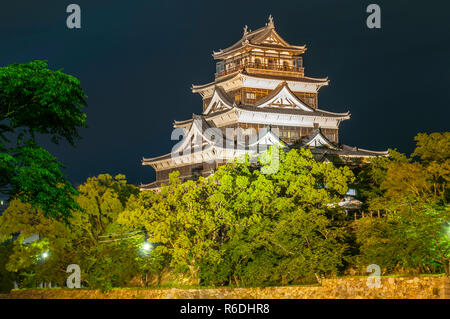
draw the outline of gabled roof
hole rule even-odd
[[[347,145],[334,143],[327,138],[322,132],[320,128],[316,128],[306,137],[289,146],[291,148],[301,148],[308,147],[318,162],[331,162],[337,165],[343,165],[358,166],[364,163],[368,159],[381,156],[385,157],[390,155],[388,151],[375,151],[363,149],[356,147],[352,147]]]
[[[271,106],[280,107],[294,108],[301,109],[305,111],[311,112],[314,110],[308,106],[304,103],[290,90],[288,85],[286,81],[283,81],[271,92],[266,96],[258,100],[254,105],[261,108]]]
[[[180,153],[191,148],[191,141],[195,142],[194,152],[200,151],[203,152],[208,147],[221,147],[224,145],[234,145],[235,141],[229,139],[223,135],[222,131],[213,124],[208,123],[208,122],[204,116],[193,114],[192,119],[184,121],[176,122],[177,123],[184,123],[186,126],[178,125],[184,128],[184,136],[182,141],[174,146],[171,153],[162,156],[151,158],[143,158],[142,163],[144,165],[150,165],[156,162],[167,160],[179,156]]]
[[[293,51],[297,54],[300,54],[306,51],[306,46],[297,46],[291,45],[286,41],[276,32],[272,17],[270,14],[269,18],[269,22],[265,26],[254,31],[247,32],[247,26],[244,27],[244,32],[242,38],[234,44],[224,49],[222,49],[217,52],[213,52],[214,59],[219,59],[223,58],[231,53],[240,49],[244,47],[267,48],[281,49],[289,51]]]
[[[225,115],[230,112],[241,111],[246,111],[262,113],[271,113],[280,114],[295,115],[312,117],[335,118],[333,119],[345,120],[350,119],[350,112],[340,113],[329,112],[318,109],[314,109],[311,111],[306,111],[302,109],[298,108],[269,107],[271,106],[262,108],[249,105],[238,105],[230,109],[226,109],[215,112],[211,112],[208,114],[204,114],[204,119],[209,122],[212,123],[217,116]],[[177,128],[184,128],[189,129],[191,125],[194,120],[192,118],[186,120],[178,121],[174,121],[173,127]]]
[[[336,149],[335,145],[325,136],[321,132],[320,128],[316,128],[311,132],[307,138],[303,140],[304,146],[314,147],[315,148],[320,147],[324,147],[332,149]]]
[[[353,147],[343,144],[337,144],[330,141],[322,132],[320,128],[316,128],[305,138],[291,146],[294,148],[302,147],[306,147],[310,148],[312,153],[320,157],[319,159],[322,160],[329,156],[334,156],[352,158],[376,157],[381,156],[388,156],[390,152],[386,151],[375,151],[363,149],[357,147]]]
[[[242,105],[234,106],[230,109],[225,109],[214,112],[209,112],[208,114],[204,114],[204,119],[210,123],[214,122],[214,118],[223,115],[237,111],[245,111],[263,113],[269,113],[282,114],[302,116],[315,117],[332,118],[341,120],[345,120],[350,119],[350,114],[348,111],[344,113],[337,113],[325,111],[318,109],[312,109],[311,111],[298,108],[273,107],[269,106],[263,107],[258,107],[251,105]],[[192,124],[194,116],[198,116],[193,113],[193,118],[185,120],[179,121],[174,121],[173,127],[177,128],[184,128],[189,129]]]
[[[271,127],[269,127],[265,129],[261,129],[257,132],[258,134],[258,138],[255,142],[250,141],[249,146],[249,147],[262,146],[267,146],[276,145],[280,147],[285,147],[286,145],[280,140],[278,136],[274,134],[270,128]]]
[[[205,114],[205,115],[210,113],[213,111],[219,111],[225,109],[232,109],[234,105],[234,102],[228,95],[224,90],[224,89],[219,86],[215,86],[215,89],[212,97],[211,100],[203,113]]]
[[[212,123],[208,123],[207,116],[193,114],[189,127],[185,128],[183,140],[174,147],[171,153],[152,158],[142,158],[142,165],[153,165],[161,162],[176,161],[178,157],[184,156],[184,154],[197,154],[207,152],[211,152],[221,154],[224,152],[233,152],[237,151],[246,153],[246,145],[241,143],[240,139],[236,135],[230,138]],[[255,135],[250,136],[249,146],[258,148],[265,147],[272,145],[277,145],[281,147],[286,145],[276,136],[269,127],[265,129],[258,130]],[[191,142],[195,143],[193,148]],[[244,132],[244,135],[249,134]]]

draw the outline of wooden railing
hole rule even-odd
[[[285,65],[275,64],[263,64],[252,62],[246,62],[226,69],[219,72],[215,73],[215,77],[217,78],[225,75],[230,74],[239,70],[248,68],[249,69],[263,70],[267,71],[286,72],[297,73],[299,77],[304,75],[304,67],[298,67]]]
[[[369,217],[375,217],[380,218],[384,216],[384,215],[382,212],[378,211],[374,212],[374,211],[365,212],[367,211],[357,211],[359,212],[353,211],[349,216],[353,217],[355,221],[360,218]],[[350,215],[353,214],[353,216]]]

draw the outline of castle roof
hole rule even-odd
[[[196,148],[183,143],[175,150],[171,153],[152,158],[143,158],[142,165],[160,165],[161,168],[170,168],[185,162],[183,156],[191,160],[194,158],[208,158],[212,159],[217,155],[222,156],[226,152],[231,152],[230,159],[246,151],[235,147],[239,141],[233,140],[229,140],[225,137],[223,141],[217,141],[208,136],[208,129],[214,127],[206,121],[205,116],[195,115],[192,123],[186,134],[184,141],[190,141],[197,134],[201,135],[202,139],[200,145]],[[383,152],[368,150],[341,144],[334,143],[327,138],[322,132],[320,128],[316,128],[306,137],[293,144],[288,145],[287,149],[296,148],[308,148],[318,161],[331,161],[337,164],[350,164],[363,158],[383,156],[389,156],[388,150]],[[257,138],[250,146],[262,145],[266,147],[271,145],[286,146],[273,132],[270,126],[258,133]],[[147,184],[140,185],[141,190],[158,188],[169,180],[160,180]],[[184,150],[188,150],[188,157],[179,153]],[[185,178],[189,179],[191,176],[180,176],[181,179]],[[232,149],[227,150],[231,145]],[[181,159],[176,159],[177,155]]]
[[[276,32],[272,16],[265,26],[254,31],[248,31],[245,26],[243,36],[238,42],[213,54],[214,59],[225,60],[218,62],[215,81],[201,85],[192,85],[192,92],[200,94],[203,99],[203,111],[201,115],[193,114],[191,119],[173,122],[173,127],[183,129],[183,139],[174,146],[171,153],[151,158],[142,158],[142,164],[152,166],[159,174],[156,182],[141,185],[141,189],[155,189],[168,182],[167,175],[172,169],[183,168],[179,171],[188,174],[189,168],[201,168],[203,177],[211,174],[218,166],[209,163],[224,163],[247,154],[251,157],[259,156],[268,146],[275,145],[282,146],[285,150],[291,148],[309,148],[317,161],[331,162],[337,165],[358,166],[367,162],[371,157],[388,156],[388,151],[378,152],[338,143],[338,130],[341,122],[350,118],[350,112],[341,113],[329,112],[316,107],[318,90],[329,83],[328,78],[305,77],[302,58],[295,56],[304,53],[307,46],[295,46],[288,43]],[[283,68],[273,67],[275,60],[283,62]],[[239,127],[244,131],[230,133],[228,129]],[[183,181],[194,177],[192,174],[178,177]],[[206,167],[195,164],[208,163]],[[311,102],[306,104],[303,100]],[[264,65],[260,64],[263,59]]]
[[[316,78],[304,76],[302,77],[289,77],[281,75],[273,75],[249,74],[244,68],[225,76],[219,78],[214,81],[205,84],[197,85],[192,84],[191,88],[193,93],[197,93],[212,86],[218,85],[228,81],[233,81],[238,79],[243,76],[247,78],[263,79],[280,80],[284,81],[305,83],[309,84],[328,85],[329,82],[328,77],[324,78]]]
[[[244,32],[242,38],[234,44],[224,49],[222,49],[217,52],[213,52],[214,59],[221,59],[225,58],[234,52],[246,47],[266,49],[280,49],[293,52],[295,54],[300,54],[306,52],[306,45],[301,46],[291,45],[286,41],[276,32],[272,16],[269,16],[269,22],[265,26],[253,31],[247,31],[247,26],[244,27]]]
[[[325,111],[318,109],[314,109],[311,111],[307,111],[300,109],[296,108],[274,107],[266,106],[268,107],[257,107],[249,105],[240,105],[235,108],[238,109],[245,110],[255,112],[263,112],[274,113],[285,114],[298,115],[318,117],[329,117],[346,119],[350,119],[350,112],[341,113],[337,113]]]
[[[254,105],[248,105],[242,104],[236,105],[225,91],[220,86],[216,86],[212,97],[203,114],[210,118],[233,110],[237,111],[242,110],[254,112],[263,112],[285,114],[299,115],[319,117],[350,119],[350,113],[336,113],[312,108],[299,99],[290,89],[286,81],[282,81],[275,89],[265,96],[256,101]],[[186,121],[176,121],[174,123],[177,127],[184,126],[189,123],[187,119]]]
[[[309,147],[312,153],[316,155],[320,155],[324,156],[331,155],[337,155],[340,157],[354,157],[358,158],[367,157],[388,156],[390,152],[386,151],[376,151],[364,149],[356,147],[349,146],[344,144],[339,144],[331,142],[322,132],[320,128],[316,128],[306,137],[302,139],[297,143],[296,143],[291,147]]]

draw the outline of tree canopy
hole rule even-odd
[[[132,279],[141,278],[140,283],[145,286],[151,281],[175,284],[257,286],[313,283],[321,276],[332,276],[354,272],[364,275],[369,264],[379,264],[383,274],[412,272],[419,273],[449,273],[450,245],[450,208],[449,201],[450,156],[447,149],[449,133],[418,134],[416,151],[409,157],[391,149],[389,158],[374,158],[356,177],[348,167],[336,167],[331,162],[317,162],[309,149],[292,149],[287,152],[270,149],[254,164],[247,158],[223,165],[210,176],[182,182],[176,172],[171,173],[167,185],[162,185],[160,192],[142,191],[127,183],[123,175],[112,176],[105,174],[90,178],[77,188],[78,194],[74,196],[78,209],[64,222],[50,218],[40,209],[16,199],[0,218],[0,241],[5,243],[0,252],[7,260],[0,264],[0,274],[12,275],[24,285],[32,286],[41,281],[50,281],[64,286],[67,265],[74,263],[81,266],[83,285],[93,288],[109,289],[113,287],[131,285]],[[381,212],[380,217],[367,215],[355,220],[338,204],[350,186],[355,184],[368,210]],[[266,175],[267,157],[278,159],[277,169]],[[36,241],[23,241],[33,234],[40,234]]]
[[[194,282],[212,284],[236,283],[245,285],[298,282],[315,278],[316,274],[337,272],[346,246],[341,242],[342,226],[338,222],[343,213],[336,204],[340,196],[347,191],[347,185],[354,177],[348,168],[336,168],[330,163],[317,163],[309,150],[291,150],[286,154],[280,151],[278,172],[274,174],[262,174],[260,170],[253,167],[248,162],[225,165],[208,178],[200,177],[198,181],[180,182],[176,173],[171,174],[169,184],[161,189],[161,193],[141,192],[137,197],[131,197],[125,210],[119,217],[119,222],[132,227],[144,226],[149,233],[149,240],[159,245],[158,249],[170,256],[170,266],[179,271],[186,271]]]
[[[10,199],[19,198],[25,203],[29,203],[35,208],[41,208],[46,215],[56,217],[67,217],[77,206],[73,199],[76,192],[61,171],[64,166],[36,142],[37,135],[48,135],[55,144],[65,139],[72,146],[79,137],[78,129],[86,126],[86,115],[81,109],[86,106],[85,100],[86,96],[78,79],[59,70],[55,71],[48,68],[46,62],[38,60],[23,64],[13,64],[0,68],[0,192],[10,195]]]
[[[78,264],[81,269],[82,283],[86,286],[105,289],[124,284],[138,271],[139,263],[138,246],[144,235],[140,234],[134,238],[125,235],[126,240],[114,240],[125,238],[116,234],[128,233],[129,229],[117,223],[117,216],[122,211],[129,196],[138,192],[136,187],[127,183],[123,175],[118,175],[114,178],[107,174],[103,174],[96,177],[89,178],[85,183],[79,186],[76,198],[77,203],[81,209],[77,211],[68,218],[66,223],[45,216],[40,209],[33,209],[30,205],[15,199],[0,218],[0,241],[4,242],[14,238],[12,252],[6,265],[6,270],[21,273],[21,279],[25,283],[47,281],[63,286],[67,277],[66,268],[69,264]],[[34,234],[39,234],[39,239],[29,242],[24,240]],[[48,257],[44,260],[41,255],[48,251]]]
[[[369,209],[383,211],[386,216],[382,219],[364,218],[357,223],[357,240],[361,247],[361,254],[360,259],[362,263],[373,262],[384,266],[386,270],[391,271],[397,267],[402,267],[427,272],[434,272],[441,268],[449,275],[450,247],[449,229],[450,217],[449,193],[450,169],[450,134],[446,132],[429,134],[421,133],[415,137],[417,144],[411,158],[393,151],[391,159],[378,161],[376,166],[367,167],[360,175],[364,177],[366,188],[370,191],[366,192]]]

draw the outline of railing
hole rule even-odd
[[[384,216],[384,213],[383,213],[379,211],[374,212],[372,211],[367,212],[358,210],[355,210],[354,209],[352,218],[353,217],[355,221],[360,218],[369,217],[375,217],[380,218]],[[349,213],[349,217],[351,216]]]
[[[298,67],[285,65],[275,64],[264,64],[252,62],[246,62],[232,67],[228,67],[228,68],[219,72],[215,73],[216,78],[235,72],[242,69],[251,69],[264,71],[268,71],[270,72],[262,72],[265,73],[271,73],[270,71],[276,71],[274,73],[283,72],[287,72],[296,73],[295,76],[303,76],[304,72],[304,67]]]

